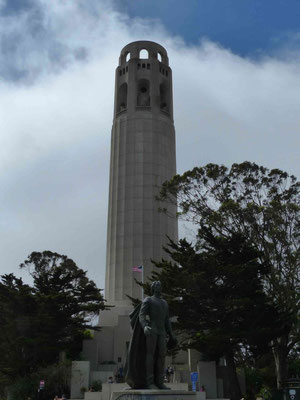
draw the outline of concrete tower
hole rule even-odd
[[[153,269],[150,259],[161,260],[164,252],[162,248],[167,242],[167,235],[176,241],[178,233],[175,207],[169,216],[158,211],[159,204],[155,199],[163,182],[173,177],[176,172],[175,135],[173,120],[172,75],[166,50],[158,44],[150,41],[138,41],[129,44],[122,49],[115,75],[115,95],[114,116],[111,140],[110,179],[107,242],[107,253],[105,295],[106,299],[124,314],[125,308],[131,307],[131,302],[126,295],[141,298],[141,289],[134,281],[134,277],[141,281],[141,273],[131,271],[134,266],[143,265],[145,281]]]
[[[111,153],[107,245],[107,253],[105,297],[109,305],[115,305],[109,310],[101,313],[99,324],[102,329],[94,334],[94,340],[84,341],[83,356],[90,361],[91,370],[98,370],[103,363],[110,361],[125,363],[126,345],[132,334],[128,315],[132,310],[132,304],[127,295],[136,298],[141,298],[142,292],[134,279],[141,280],[143,274],[132,271],[133,267],[143,265],[145,282],[153,269],[151,259],[159,261],[165,256],[163,246],[168,242],[167,235],[177,241],[178,232],[175,206],[167,215],[157,210],[161,205],[155,199],[163,182],[172,178],[176,172],[175,145],[175,132],[173,122],[172,91],[172,72],[169,66],[166,50],[158,44],[148,41],[138,41],[127,45],[121,52],[115,79],[115,97],[114,116],[111,140]],[[146,53],[146,58],[141,57]]]

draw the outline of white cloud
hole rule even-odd
[[[237,56],[209,41],[202,42],[199,46],[189,47],[179,38],[171,38],[158,22],[139,19],[132,20],[112,8],[110,1],[78,1],[68,2],[39,0],[36,4],[38,34],[34,36],[30,10],[16,17],[10,17],[10,25],[6,31],[3,27],[4,16],[0,18],[0,36],[19,37],[23,33],[27,34],[9,54],[8,66],[13,65],[27,72],[18,83],[2,81],[0,92],[0,194],[1,200],[0,235],[1,251],[0,274],[14,272],[19,275],[18,266],[31,251],[48,249],[66,254],[87,270],[100,287],[104,287],[105,253],[110,134],[112,119],[114,84],[114,73],[121,48],[131,41],[142,39],[157,41],[167,48],[173,73],[175,123],[177,134],[177,162],[179,172],[211,162],[228,164],[248,160],[270,167],[278,167],[300,176],[299,158],[300,116],[298,109],[300,98],[300,61],[296,58],[279,56],[254,61]]]
[[[256,62],[241,58],[208,42],[204,42],[200,48],[178,52],[172,49],[170,56],[176,68],[174,72],[176,125],[178,130],[188,130],[191,143],[185,136],[181,144],[181,135],[176,135],[183,157],[190,151],[190,157],[185,162],[179,158],[179,165],[184,165],[183,169],[205,162],[229,163],[248,159],[270,167],[278,167],[299,175],[299,141],[300,117],[298,112],[300,80],[300,64],[291,63],[269,58]],[[192,142],[199,144],[198,155],[193,150]]]

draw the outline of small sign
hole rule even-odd
[[[198,372],[191,372],[192,389],[192,391],[196,391],[196,384],[198,380]]]
[[[40,389],[44,389],[45,385],[45,381],[43,380],[41,380],[40,383],[39,387]]]
[[[194,381],[198,381],[198,372],[191,372],[191,381],[193,382]]]

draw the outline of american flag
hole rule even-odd
[[[142,272],[143,271],[143,267],[141,264],[140,266],[136,266],[132,268],[132,271],[137,272]]]

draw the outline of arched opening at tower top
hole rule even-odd
[[[148,59],[149,57],[149,53],[146,49],[142,49],[139,54],[139,58],[142,59]]]
[[[161,62],[162,62],[162,57],[161,53],[158,53],[157,56],[158,61]]]
[[[128,52],[125,57],[125,61],[128,62],[130,59],[130,52]]]

